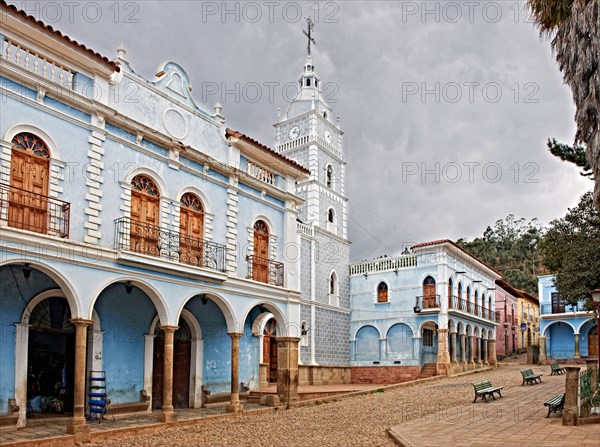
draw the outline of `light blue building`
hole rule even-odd
[[[277,151],[226,127],[221,104],[210,110],[194,101],[189,75],[174,61],[159,65],[154,79],[144,79],[131,66],[122,47],[113,62],[2,2],[3,24],[0,45],[2,55],[0,145],[0,251],[2,343],[0,353],[0,413],[21,427],[26,425],[28,404],[35,410],[52,399],[62,400],[65,411],[75,414],[70,430],[85,435],[83,416],[87,398],[86,379],[91,371],[105,371],[113,411],[161,410],[159,420],[172,420],[177,407],[199,408],[208,396],[228,395],[230,411],[240,411],[240,385],[254,391],[263,383],[276,382],[284,403],[293,404],[297,390],[300,360],[307,378],[311,367],[338,382],[349,381],[348,339],[349,327],[347,214],[343,186],[342,132],[320,92],[310,59],[304,67],[298,98],[277,124]],[[323,261],[323,243],[344,246],[334,260]],[[301,165],[304,148],[311,158],[311,170]]]
[[[585,311],[582,302],[575,306],[566,305],[559,295],[554,285],[554,275],[538,276],[538,285],[540,304],[540,361],[546,363],[558,361],[562,362],[571,361],[576,362],[581,359],[598,357],[598,326],[595,313],[591,311]]]
[[[445,374],[475,369],[488,364],[496,364],[495,334],[499,319],[494,302],[494,282],[502,275],[448,239],[414,245],[411,253],[394,258],[383,258],[351,265],[350,290],[352,314],[351,319],[351,358],[353,382],[370,381],[377,383],[391,383],[412,379],[426,372]]]

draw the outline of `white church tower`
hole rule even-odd
[[[297,183],[296,193],[305,200],[299,212],[299,231],[302,256],[301,267],[302,315],[304,334],[300,343],[301,349],[300,359],[303,365],[320,365],[317,375],[326,374],[328,383],[341,383],[350,381],[349,360],[349,252],[350,243],[347,237],[347,201],[344,184],[346,163],[344,159],[342,133],[339,117],[334,118],[333,111],[324,96],[322,79],[317,75],[310,51],[313,23],[308,19],[308,54],[301,74],[298,80],[298,94],[275,125],[277,151],[308,168],[311,172],[309,180]],[[311,383],[320,384],[317,376]]]

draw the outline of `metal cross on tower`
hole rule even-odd
[[[307,20],[307,25],[308,31],[303,31],[304,35],[308,38],[307,50],[309,57],[311,54],[311,43],[315,45],[317,44],[312,36],[312,31],[314,28],[314,23],[310,17],[309,17],[305,20]]]

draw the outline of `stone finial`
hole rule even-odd
[[[277,120],[280,121],[281,117],[281,108],[277,108]]]
[[[117,49],[117,57],[124,60],[127,53],[124,45],[122,43]]]
[[[336,123],[339,125],[341,122],[341,117],[339,114],[336,118]]]
[[[222,105],[218,102],[214,105],[214,109],[215,115],[220,115],[222,111]]]
[[[224,123],[225,122],[225,118],[222,113],[223,107],[221,104],[222,103],[217,102],[214,106],[214,112],[213,117],[219,119],[221,123]]]

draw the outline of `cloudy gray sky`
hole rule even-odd
[[[348,164],[346,192],[350,200],[350,237],[353,242],[351,260],[397,254],[410,243],[441,238],[477,237],[489,225],[511,213],[529,219],[537,216],[543,224],[563,215],[592,184],[580,176],[577,169],[551,156],[545,146],[549,136],[570,143],[575,131],[570,90],[564,85],[546,39],[541,41],[524,8],[524,1],[310,1],[220,2],[189,1],[59,2],[11,2],[106,56],[113,58],[120,43],[126,45],[127,58],[136,71],[151,79],[161,61],[174,60],[189,72],[197,101],[211,111],[215,102],[222,102],[229,127],[244,131],[272,147],[277,108],[285,108],[292,91],[288,84],[297,80],[305,60],[304,17],[311,16],[316,23],[313,59],[336,115],[341,115]]]

